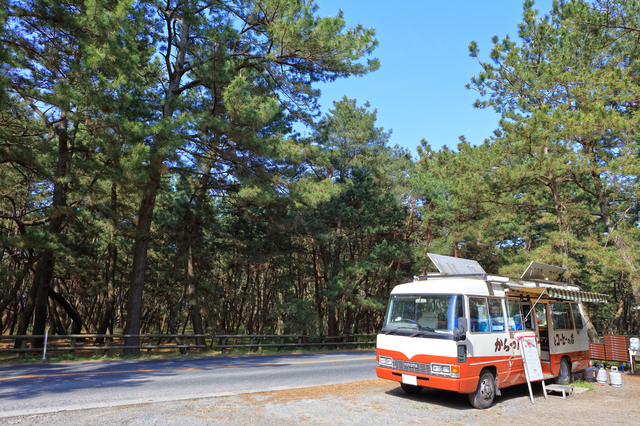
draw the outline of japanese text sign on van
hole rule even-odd
[[[518,334],[516,339],[520,340],[520,345],[524,362],[524,366],[528,373],[528,378],[530,382],[543,380],[543,376],[537,344],[536,336],[533,334]]]

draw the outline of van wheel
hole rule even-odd
[[[401,386],[404,392],[410,395],[414,395],[418,394],[422,391],[423,387],[424,386],[408,385],[410,384],[401,383]]]
[[[566,385],[570,382],[571,376],[571,370],[570,365],[566,358],[562,358],[560,363],[560,367],[558,376],[554,380],[556,384]]]
[[[477,388],[475,392],[469,394],[469,400],[473,407],[480,409],[484,409],[489,408],[492,404],[496,394],[495,381],[493,374],[488,370],[483,370],[481,373]]]

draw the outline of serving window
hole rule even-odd
[[[528,301],[524,303],[517,299],[507,299],[508,328],[510,331],[525,330],[534,330],[534,320],[535,314],[531,312],[531,305]]]
[[[571,303],[571,309],[575,327],[578,330],[582,330],[584,327],[584,321],[581,313],[580,312],[579,307],[577,303]]]
[[[550,303],[551,316],[552,320],[552,325],[554,330],[567,330],[573,328],[572,324],[570,308],[568,303],[560,302],[556,302],[554,303]]]

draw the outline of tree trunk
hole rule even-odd
[[[582,140],[581,143],[585,151],[589,156],[591,168],[590,173],[593,184],[594,192],[593,194],[597,200],[599,208],[600,216],[606,227],[609,235],[620,255],[620,257],[628,266],[629,270],[628,281],[631,285],[633,297],[636,305],[640,305],[640,283],[637,278],[637,270],[634,259],[629,255],[626,242],[622,233],[619,232],[615,223],[612,218],[606,191],[602,183],[601,175],[598,169],[598,161],[596,149],[593,143],[588,140]],[[619,322],[624,310],[619,310],[614,321]],[[576,183],[581,184],[576,177]]]
[[[337,311],[333,301],[330,301],[327,306],[327,313],[328,317],[327,320],[328,332],[328,336],[338,336],[338,327],[336,315]],[[330,348],[334,348],[331,345]]]
[[[317,247],[315,246],[315,242],[312,238],[311,242],[312,246],[312,263],[313,267],[314,289],[314,293],[316,312],[316,316],[318,324],[318,328],[317,332],[322,335],[321,324],[323,316],[321,289],[321,274],[318,267],[318,256]]]
[[[409,217],[407,221],[407,225],[403,237],[403,244],[401,253],[401,257],[398,258],[397,262],[396,271],[399,272],[401,267],[402,260],[402,256],[404,255],[409,238],[412,232],[413,224],[413,219],[416,202],[416,198],[412,198],[411,207]]]
[[[585,321],[587,330],[587,334],[590,342],[595,343],[600,343],[600,339],[596,330],[590,319],[586,309],[583,309],[583,314]]]
[[[161,183],[161,175],[166,169],[161,153],[163,149],[163,139],[159,134],[155,139],[151,149],[150,166],[149,170],[150,176],[146,184],[138,215],[137,233],[135,238],[132,269],[127,304],[127,319],[125,329],[125,334],[139,334],[140,330],[142,307],[142,298],[144,287],[148,248],[151,235],[150,231],[156,199]],[[167,96],[164,102],[162,116],[168,119],[172,118],[176,108],[175,103],[179,93],[180,80],[185,71],[186,49],[190,39],[189,34],[190,27],[186,22],[182,22],[180,29],[180,37],[177,41],[177,49],[173,72],[170,70],[170,79],[168,85]],[[125,339],[125,346],[139,346],[139,337],[129,337]],[[136,356],[140,353],[139,349],[125,349],[124,355]],[[186,3],[182,6],[187,7]]]
[[[186,254],[185,277],[187,288],[187,295],[190,307],[189,312],[192,322],[194,334],[204,334],[204,330],[202,324],[202,318],[200,312],[200,307],[196,300],[197,297],[194,276],[194,269],[193,252],[190,243]],[[196,344],[201,345],[206,345],[205,339],[199,336],[196,340]]]
[[[107,284],[107,292],[105,301],[98,325],[97,334],[106,334],[108,327],[112,323],[115,305],[115,280],[117,260],[118,253],[116,245],[114,241],[115,237],[115,233],[112,229],[110,237],[110,242],[107,249],[107,258],[105,264],[105,280]],[[111,214],[115,213],[117,202],[117,185],[112,181],[111,190],[111,197],[110,204]],[[98,338],[96,342],[99,344],[104,344],[104,338]]]
[[[58,155],[55,174],[52,205],[53,211],[49,225],[48,230],[51,235],[58,235],[62,230],[66,214],[59,211],[66,207],[66,199],[67,185],[64,178],[67,174],[69,151],[68,116],[68,110],[62,109],[60,115],[59,126],[57,130],[58,142]],[[39,263],[42,267],[39,279],[37,291],[35,299],[35,309],[33,331],[33,335],[43,335],[46,328],[49,292],[55,267],[55,256],[52,250],[45,248],[45,252]],[[42,338],[35,341],[35,347],[42,347],[43,343]]]
[[[27,294],[25,305],[19,319],[17,331],[17,335],[26,335],[29,325],[31,321],[36,302],[36,298],[41,279],[43,268],[42,264],[43,260],[42,258],[37,264],[32,284]],[[15,347],[19,347],[18,341]]]
[[[554,205],[556,213],[556,222],[558,230],[561,234],[571,234],[571,229],[564,216],[564,207],[561,201],[557,185],[557,179],[550,172],[547,177],[547,186],[551,191],[554,201]],[[563,260],[563,267],[567,267],[566,263],[568,258],[568,241],[562,237],[561,244],[561,252]]]
[[[51,282],[55,265],[55,259],[53,253],[49,250],[47,250],[41,261],[42,265],[42,269],[34,306],[35,310],[34,314],[33,335],[44,335],[47,321],[48,300]],[[36,339],[33,347],[43,347],[44,339]]]
[[[49,288],[48,297],[56,302],[63,308],[65,312],[72,320],[72,334],[80,334],[82,330],[82,321],[80,316],[76,309],[71,306],[67,300],[61,295],[54,291],[53,289]]]
[[[593,169],[591,172],[601,217],[614,244],[619,253],[621,258],[629,266],[629,281],[632,285],[632,293],[636,304],[640,306],[640,283],[637,282],[637,269],[634,261],[628,253],[627,246],[623,234],[616,229],[616,224],[612,219],[608,204],[608,200],[599,175]]]
[[[138,216],[137,233],[135,238],[132,270],[127,302],[127,318],[124,333],[131,335],[140,334],[141,317],[143,305],[142,300],[147,262],[147,255],[151,234],[151,226],[156,198],[161,182],[160,169],[163,163],[156,158],[155,167],[145,189],[145,194],[142,199]],[[124,346],[140,346],[140,341],[139,337],[126,337]],[[124,356],[136,356],[140,354],[140,349],[124,349]]]
[[[19,290],[22,286],[26,277],[33,265],[41,259],[43,252],[41,254],[35,257],[29,259],[29,260],[23,268],[16,278],[16,281],[13,287],[0,303],[0,312],[2,312],[13,302],[16,297]]]
[[[117,258],[117,248],[113,242],[108,245],[108,258],[105,267],[106,271],[105,276],[107,284],[107,292],[104,305],[99,322],[97,334],[106,334],[109,324],[112,322],[115,304],[115,288],[114,283]],[[96,343],[101,344],[104,342],[104,338],[98,338]]]
[[[189,302],[189,314],[192,322],[194,334],[204,334],[203,322],[201,312],[201,308],[197,300],[198,296],[195,282],[194,259],[193,245],[194,241],[201,242],[199,238],[201,227],[201,223],[198,221],[196,216],[188,233],[189,237],[186,256],[185,275],[188,285],[187,294]],[[199,211],[202,207],[202,199],[205,194],[207,183],[210,177],[210,173],[212,169],[211,163],[208,163],[203,170],[203,174],[198,187],[192,196],[190,201],[195,202],[196,210]],[[196,344],[206,346],[206,340],[202,336],[196,339]]]
[[[51,328],[51,334],[65,335],[69,333],[67,333],[67,329],[61,320],[59,316],[55,305],[55,301],[53,299],[49,299],[48,304],[49,302],[49,312]]]
[[[427,239],[425,245],[422,258],[423,260],[423,270],[422,275],[426,275],[427,273],[427,265],[426,260],[428,253],[428,249],[432,239],[432,222],[430,218],[427,223]]]
[[[32,317],[33,312],[35,305],[35,300],[39,283],[39,279],[38,275],[39,267],[37,267],[33,282],[27,293],[25,304],[21,314],[19,318],[17,329],[17,335],[26,335],[27,330]]]
[[[184,286],[182,293],[178,301],[174,305],[171,310],[169,320],[169,325],[171,334],[178,335],[179,331],[176,323],[176,319],[181,308],[184,302],[186,293],[186,289]],[[182,341],[180,337],[175,337],[176,344],[182,345]],[[186,350],[184,348],[180,348],[179,350],[181,354],[186,354]]]

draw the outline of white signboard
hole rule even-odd
[[[528,377],[530,382],[543,380],[543,374],[538,351],[536,337],[535,335],[521,335],[520,345],[524,362],[524,366],[528,373]]]
[[[538,352],[537,339],[535,334],[530,332],[526,332],[522,333],[516,333],[515,338],[519,341],[527,383],[529,390],[531,402],[534,403],[534,399],[531,384],[532,381],[541,381],[543,389],[543,394],[546,400],[547,397],[546,390],[539,354]]]

